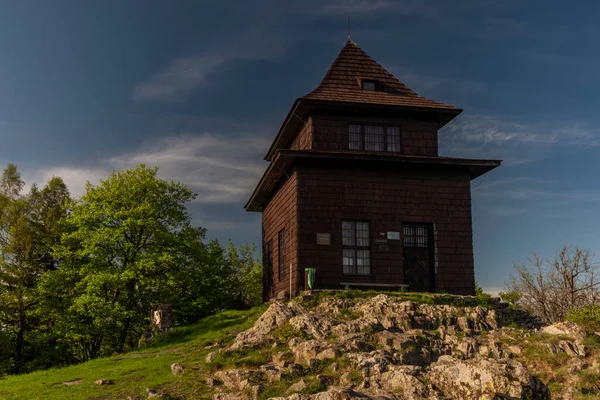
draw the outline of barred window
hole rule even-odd
[[[379,126],[364,126],[364,132],[365,150],[372,151],[384,151],[384,128]]]
[[[264,249],[264,253],[263,257],[264,261],[264,266],[267,271],[267,280],[268,280],[267,284],[270,288],[273,284],[274,277],[273,276],[273,259],[272,244],[271,240],[265,243]]]
[[[361,150],[362,148],[362,133],[361,135],[362,130],[360,125],[350,125],[349,128],[349,149],[352,150]]]
[[[278,264],[279,264],[278,269],[278,279],[282,281],[285,277],[285,268],[286,258],[285,251],[286,253],[285,240],[285,231],[283,228],[278,234],[278,259],[279,257]]]
[[[399,152],[400,150],[400,128],[398,127],[388,127],[387,130],[387,137],[386,135],[387,143],[387,149],[385,149],[389,152]]]
[[[376,151],[381,152],[385,151],[392,152],[400,152],[401,148],[400,143],[401,140],[399,127],[393,127],[375,126],[351,124],[348,131],[349,149],[352,150],[357,150]]]
[[[428,248],[428,230],[426,224],[403,224],[403,233],[404,239],[403,241],[404,247]]]
[[[342,221],[342,237],[343,251],[342,255],[343,267],[343,273],[351,275],[370,275],[370,255],[369,222]]]

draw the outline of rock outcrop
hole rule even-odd
[[[518,312],[516,318],[505,307],[485,308],[465,300],[461,305],[435,304],[419,304],[389,295],[382,294],[362,299],[345,299],[332,296],[325,297],[304,307],[301,299],[285,303],[275,301],[248,331],[239,333],[231,345],[222,351],[223,358],[233,351],[268,353],[267,362],[253,369],[233,369],[215,372],[214,379],[223,383],[214,399],[257,399],[266,388],[276,386],[283,397],[277,399],[298,400],[386,399],[516,399],[543,400],[550,399],[550,391],[544,383],[533,375],[519,358],[525,352],[523,344],[532,333],[548,336],[549,340],[538,340],[536,344],[577,361],[570,361],[571,370],[579,371],[590,366],[582,360],[586,353],[582,333],[576,326],[567,324],[545,327],[539,331],[515,328],[515,321],[522,321],[526,328],[539,327],[535,319]],[[211,353],[206,361],[211,363],[215,353]],[[504,327],[505,321],[510,321],[512,327]]]

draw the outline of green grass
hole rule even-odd
[[[229,311],[208,317],[191,326],[177,328],[168,334],[154,339],[147,348],[140,351],[96,360],[73,366],[46,370],[18,376],[10,376],[0,381],[0,398],[25,400],[32,399],[102,399],[147,398],[146,388],[160,389],[169,394],[171,399],[186,398],[211,398],[202,378],[207,377],[211,371],[211,364],[205,364],[204,359],[208,353],[215,350],[205,348],[215,343],[225,343],[231,341],[237,332],[248,329],[265,310],[266,305],[246,311]],[[264,361],[259,353],[238,353],[227,362],[237,365],[255,365]],[[175,362],[181,363],[185,369],[184,373],[177,376],[171,374],[170,365]],[[113,385],[99,386],[93,382],[102,379],[115,381]],[[64,385],[62,382],[75,380],[82,379],[80,385]]]

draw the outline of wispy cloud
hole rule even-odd
[[[281,36],[275,35],[269,35],[259,30],[252,30],[239,35],[244,40],[238,39],[224,43],[219,43],[218,47],[204,51],[200,54],[174,60],[163,69],[155,74],[149,79],[136,85],[132,94],[134,101],[170,101],[177,100],[190,91],[205,83],[208,76],[217,72],[220,68],[229,63],[239,61],[253,61],[269,59],[279,56],[284,51],[284,42]]]
[[[392,1],[382,0],[339,0],[326,2],[317,10],[321,13],[326,14],[343,14],[366,13],[387,10],[394,8],[394,4]]]
[[[570,215],[575,210],[600,203],[600,191],[592,189],[566,189],[562,187],[557,187],[557,182],[536,177],[518,176],[488,181],[482,181],[478,184],[473,184],[472,193],[478,207],[484,212],[490,215],[500,217],[508,217],[532,212],[541,213],[547,217],[564,217]]]
[[[506,164],[519,164],[541,160],[550,155],[555,148],[569,146],[583,149],[600,146],[600,130],[577,124],[560,123],[534,124],[526,124],[484,115],[467,115],[459,117],[444,128],[439,135],[441,154],[479,158],[490,158],[503,159]]]
[[[110,158],[109,163],[117,168],[130,168],[138,164],[155,165],[160,166],[160,175],[166,178],[183,182],[200,194],[196,201],[204,203],[240,203],[244,201],[260,177],[266,166],[262,159],[264,149],[268,147],[268,141],[251,137],[222,138],[209,134],[198,136],[182,135],[166,138],[155,144],[135,152]]]
[[[321,5],[316,10],[317,14],[326,15],[341,15],[345,16],[359,14],[382,13],[382,12],[406,15],[417,15],[425,17],[435,17],[439,15],[441,9],[439,4],[434,4],[430,1],[418,0],[329,0],[318,3]]]
[[[267,140],[251,135],[232,137],[223,137],[206,133],[198,135],[183,135],[171,136],[145,146],[136,151],[117,155],[104,160],[96,160],[95,167],[72,165],[68,165],[25,171],[24,176],[27,182],[36,182],[41,185],[53,176],[61,176],[74,196],[81,196],[85,191],[85,185],[87,181],[94,184],[107,177],[112,170],[132,168],[139,164],[150,166],[159,166],[159,175],[164,178],[185,183],[198,195],[196,202],[207,204],[243,203],[258,181],[266,166],[262,159],[264,151],[268,146]]]

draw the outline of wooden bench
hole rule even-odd
[[[372,283],[350,282],[340,282],[340,285],[344,287],[346,290],[350,288],[350,286],[359,287],[370,287],[393,288],[398,288],[402,291],[406,291],[410,285],[406,284],[396,284],[376,283]]]

